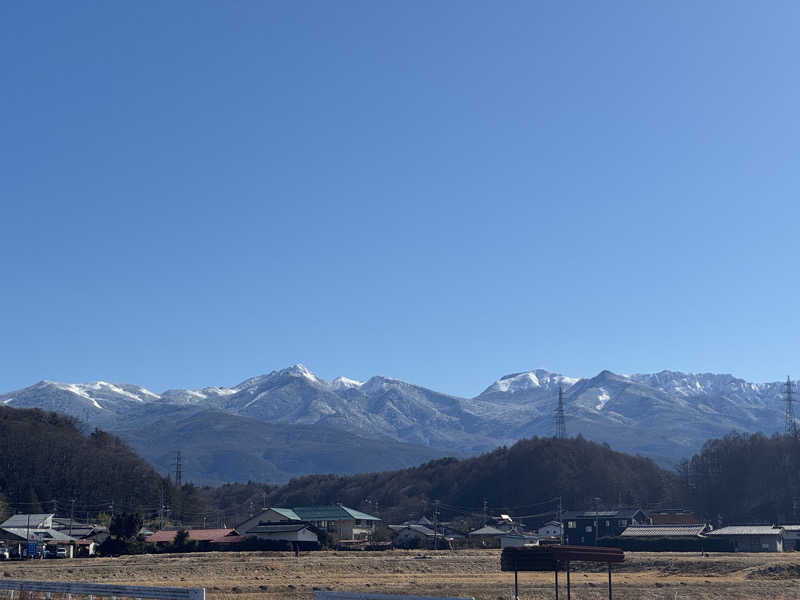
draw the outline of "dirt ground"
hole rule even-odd
[[[454,553],[443,551],[323,552],[302,553],[299,558],[290,553],[261,552],[152,555],[111,558],[0,563],[1,576],[17,579],[95,582],[206,588],[209,600],[311,600],[314,589],[439,596],[473,597],[477,600],[513,600],[513,573],[500,572],[498,550],[465,550]],[[695,554],[661,553],[626,553],[626,563],[614,566],[613,597],[620,600],[737,599],[768,598],[772,600],[800,598],[800,553],[768,554],[715,554],[705,557]],[[588,565],[573,565],[571,598],[576,600],[607,599],[607,571]],[[520,600],[554,598],[553,573],[520,573]],[[561,599],[566,599],[565,576],[560,573]]]

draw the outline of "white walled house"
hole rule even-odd
[[[560,538],[562,536],[563,530],[561,523],[557,521],[553,520],[546,523],[538,529],[538,537],[556,537]]]
[[[376,525],[381,519],[342,505],[329,505],[327,506],[312,506],[288,508],[272,507],[266,508],[258,515],[252,517],[237,527],[238,531],[248,531],[261,524],[273,524],[277,522],[304,522],[312,525],[318,529],[333,534],[340,540],[368,540],[374,532]]]
[[[249,537],[255,537],[261,540],[299,542],[318,543],[318,536],[305,523],[296,523],[288,522],[259,525],[241,533]]]

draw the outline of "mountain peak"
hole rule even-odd
[[[292,375],[299,376],[311,380],[318,383],[322,383],[323,381],[301,363],[297,363],[279,372]]]
[[[340,376],[331,381],[331,388],[335,390],[342,390],[347,389],[358,388],[362,386],[365,382],[358,381],[344,376]]]
[[[538,389],[545,390],[555,389],[559,384],[567,388],[576,383],[578,379],[550,372],[543,369],[535,369],[535,370],[513,373],[503,376],[483,392],[483,394],[492,393],[514,393]]]

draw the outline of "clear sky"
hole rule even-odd
[[[622,373],[673,370],[729,372],[759,382],[800,376],[797,352],[800,158],[800,3],[607,1],[558,2],[255,2],[81,2],[0,2],[0,393],[45,380],[134,382],[154,389],[232,384],[300,361],[322,377],[388,375],[458,395],[475,395],[504,373],[541,367],[575,376],[591,376],[605,368]]]

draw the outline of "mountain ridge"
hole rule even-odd
[[[553,415],[559,388],[563,390],[568,434],[614,444],[615,449],[652,456],[662,464],[672,464],[698,450],[707,439],[723,435],[731,430],[775,432],[783,428],[782,382],[752,383],[729,374],[692,373],[664,370],[650,374],[621,375],[605,369],[593,377],[576,378],[540,369],[504,374],[473,398],[458,397],[378,374],[362,382],[340,376],[328,382],[301,364],[246,379],[235,386],[168,390],[159,395],[138,385],[101,382],[73,384],[46,381],[0,396],[0,404],[18,407],[32,407],[63,412],[111,431],[129,428],[139,408],[155,411],[177,406],[206,408],[278,425],[317,425],[343,430],[368,439],[383,439],[460,455],[477,454],[533,436],[550,436],[553,431]]]

